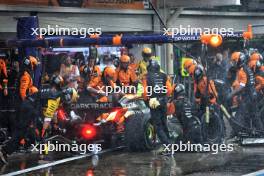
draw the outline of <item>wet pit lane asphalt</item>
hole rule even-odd
[[[89,176],[142,176],[164,176],[185,175],[196,176],[214,175],[218,176],[227,175],[233,176],[234,175],[242,175],[264,169],[264,146],[260,147],[235,147],[234,152],[222,152],[217,154],[203,153],[184,153],[180,152],[176,153],[172,156],[167,156],[159,155],[155,152],[137,153],[130,153],[126,151],[119,151],[107,153],[99,156],[99,161],[95,156],[93,159],[90,157],[61,164],[51,167],[27,173],[23,175],[45,176],[52,175],[57,176],[61,175],[66,176],[80,175]],[[20,155],[10,159],[9,165],[3,166],[0,171],[2,175],[22,169],[33,167],[38,165],[38,156],[31,154],[21,155]],[[70,155],[66,156],[61,154],[56,154],[56,156],[52,156],[52,160],[59,160],[66,157],[70,157]]]

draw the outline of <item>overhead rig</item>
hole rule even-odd
[[[68,47],[79,46],[102,45],[107,45],[116,46],[132,44],[156,44],[171,43],[175,43],[187,41],[195,41],[202,40],[202,42],[209,43],[210,37],[214,35],[212,42],[217,42],[221,39],[232,38],[241,38],[248,39],[252,38],[252,31],[248,31],[244,32],[235,32],[231,35],[207,34],[206,35],[202,34],[190,35],[183,35],[175,34],[177,35],[163,34],[155,34],[133,35],[111,35],[93,36],[93,35],[88,38],[66,37],[50,37],[34,39],[13,39],[0,42],[0,47],[2,48],[23,47],[21,48],[28,47],[41,47],[45,48],[54,47]],[[213,46],[217,44],[214,43]]]

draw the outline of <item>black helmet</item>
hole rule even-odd
[[[148,72],[159,72],[160,70],[160,66],[158,62],[159,61],[154,60],[150,60],[152,61],[149,61],[149,64],[147,68]]]
[[[177,97],[181,95],[185,95],[185,86],[182,84],[177,84],[177,86],[175,88],[174,92],[174,96]]]
[[[64,82],[63,78],[59,75],[53,75],[50,80],[50,84],[53,86],[57,86],[55,87],[60,88],[63,86]]]
[[[203,76],[203,67],[201,65],[197,65],[196,69],[195,67],[194,75],[194,79],[197,81],[199,81]]]

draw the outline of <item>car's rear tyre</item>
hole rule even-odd
[[[152,150],[155,146],[156,136],[154,128],[150,121],[150,118],[145,117],[138,115],[132,115],[126,120],[125,127],[125,141],[130,151],[136,151],[134,152],[144,151],[148,151]]]

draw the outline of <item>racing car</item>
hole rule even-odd
[[[130,151],[145,151],[152,150],[155,146],[156,137],[155,132],[150,120],[150,110],[145,104],[143,100],[134,95],[125,95],[116,102],[114,103],[100,103],[89,101],[89,97],[80,99],[76,104],[72,104],[69,112],[62,107],[58,109],[57,116],[59,124],[63,132],[62,136],[68,141],[75,141],[79,143],[102,143],[106,147],[113,147],[119,145],[124,145],[128,147]],[[75,112],[77,112],[77,116]]]

